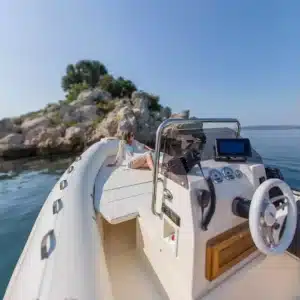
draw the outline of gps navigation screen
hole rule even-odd
[[[216,139],[216,146],[217,156],[226,156],[245,157],[250,157],[251,155],[251,148],[249,139]]]

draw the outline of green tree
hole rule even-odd
[[[137,89],[133,82],[129,80],[124,79],[123,77],[119,77],[116,81],[116,86],[121,97],[131,97],[131,95],[134,91],[138,90]]]
[[[102,89],[110,93],[111,93],[112,97],[113,97],[114,86],[115,80],[113,76],[108,74],[104,74],[100,79],[99,85],[101,89]]]
[[[66,75],[63,76],[61,84],[64,91],[69,91],[73,85],[77,84],[81,84],[85,83],[90,87],[95,87],[98,85],[100,77],[107,74],[107,70],[105,66],[101,62],[94,60],[79,60],[75,65],[69,64],[66,69]]]
[[[164,110],[165,110],[166,117],[169,118],[170,118],[170,117],[172,114],[172,109],[168,106],[166,106]]]
[[[100,83],[100,87],[104,90],[108,91],[112,96],[114,98],[119,97],[130,97],[133,92],[136,91],[136,87],[132,81],[124,79],[123,77],[118,77],[116,80],[112,75],[106,74],[101,78]]]
[[[148,94],[148,97],[150,101],[149,102],[149,109],[152,111],[160,111],[160,110],[162,107],[159,102],[159,96],[154,95],[152,94]]]

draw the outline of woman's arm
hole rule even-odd
[[[146,150],[155,151],[153,149],[146,145],[144,145],[144,147]]]
[[[154,150],[146,145],[139,142],[135,140],[136,146],[138,148],[147,150],[151,151],[155,151]]]

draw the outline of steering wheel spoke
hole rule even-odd
[[[286,218],[289,212],[289,202],[287,201],[284,202],[279,204],[276,208],[276,220],[279,222],[281,222],[282,219]]]
[[[265,238],[266,241],[269,246],[269,247],[273,248],[278,245],[277,244],[274,237],[273,226],[264,226],[264,230]]]
[[[279,195],[274,197],[273,197],[268,200],[272,203],[273,203],[279,200],[283,200],[281,199],[287,200],[287,197],[283,195]]]

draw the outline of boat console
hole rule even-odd
[[[294,237],[298,214],[295,198],[290,188],[282,179],[276,170],[266,169],[260,156],[252,147],[249,139],[241,138],[239,134],[240,123],[234,119],[199,119],[197,120],[167,120],[158,128],[156,143],[157,159],[160,152],[164,152],[163,164],[159,166],[156,158],[153,182],[152,201],[152,216],[156,216],[156,222],[152,218],[153,244],[159,245],[156,254],[151,245],[144,248],[157,273],[166,288],[169,295],[174,289],[167,283],[179,281],[186,287],[181,299],[189,299],[187,294],[192,295],[191,300],[203,297],[225,280],[249,264],[255,258],[262,255],[281,255],[288,249]],[[239,130],[235,131],[226,127],[220,128],[204,129],[203,124],[207,122],[236,123]],[[176,271],[172,276],[175,281],[170,280],[165,264],[161,267],[163,261],[173,266]],[[142,213],[140,218],[146,220],[147,216]],[[159,241],[154,237],[160,232]],[[161,142],[167,145],[168,140],[172,142],[166,147]],[[172,130],[164,130],[171,125]],[[185,124],[190,125],[186,129]]]

